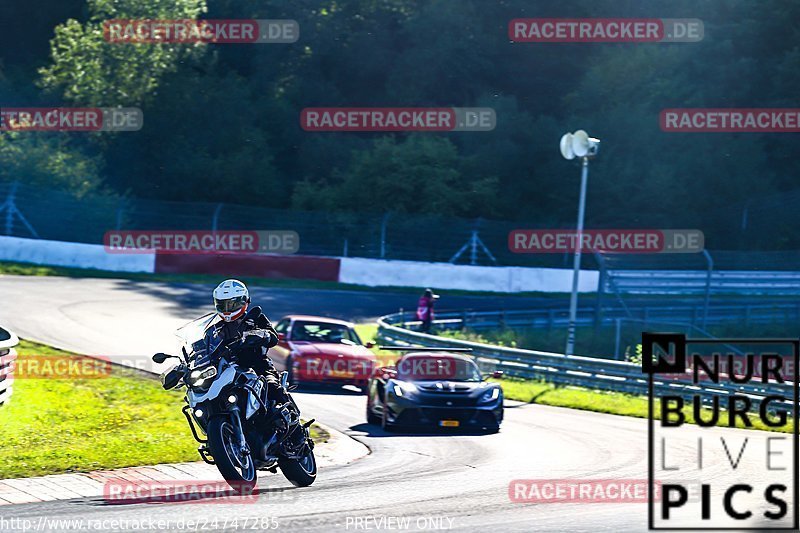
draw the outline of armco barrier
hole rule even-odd
[[[777,323],[797,323],[800,319],[800,304],[794,303],[773,302],[754,304],[730,304],[716,305],[709,308],[708,314],[704,316],[703,307],[699,305],[629,305],[625,307],[609,305],[604,307],[599,317],[595,307],[581,307],[577,309],[576,322],[577,326],[588,326],[596,323],[613,325],[617,319],[628,319],[643,323],[682,322],[693,326],[704,322],[708,325],[735,322],[746,327],[751,324]],[[475,311],[469,310],[436,312],[438,329],[459,329],[467,327],[473,330],[491,329],[504,327],[513,328],[549,329],[557,327],[566,327],[569,321],[569,313],[567,308],[528,309],[527,310]],[[401,315],[397,315],[397,322],[402,321]]]
[[[16,354],[14,347],[18,344],[19,340],[14,334],[0,327],[0,405],[6,403],[10,398],[12,393],[13,375],[13,364],[16,359]]]
[[[479,266],[445,263],[342,257],[339,282],[370,286],[434,287],[438,289],[455,289],[511,293],[528,291],[545,292],[570,292],[572,284],[572,270],[563,268],[537,268],[493,266]],[[581,269],[578,292],[597,292],[599,276],[597,271]]]
[[[384,345],[399,346],[460,347],[472,349],[471,354],[483,370],[502,370],[504,374],[513,377],[540,380],[564,386],[578,386],[592,389],[613,391],[642,396],[648,393],[648,381],[640,366],[629,362],[579,356],[567,356],[555,353],[503,347],[430,335],[402,327],[403,314],[394,314],[381,317],[378,321],[378,338]],[[793,386],[789,384],[707,384],[700,388],[689,381],[657,379],[653,384],[657,392],[668,392],[672,395],[681,395],[688,399],[699,393],[706,401],[715,396],[726,396],[734,392],[748,396],[756,408],[765,396],[779,394],[787,398],[793,398]],[[781,406],[788,411],[792,408],[791,402],[786,402]]]
[[[108,254],[103,245],[43,240],[4,236],[0,236],[0,261],[6,261],[73,268],[92,269],[107,271],[152,273],[154,269],[155,253],[129,254]]]
[[[614,270],[602,280],[602,289],[609,293],[636,294],[664,294],[701,295],[705,293],[707,284],[711,294],[771,295],[800,295],[800,272],[792,271],[713,271],[710,277],[707,271],[685,270],[668,271],[664,270]]]

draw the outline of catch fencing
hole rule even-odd
[[[520,254],[510,251],[508,244],[509,232],[520,228],[541,229],[557,227],[552,221],[468,219],[442,215],[360,211],[345,212],[306,211],[224,203],[153,200],[97,193],[79,195],[24,183],[0,181],[0,235],[102,245],[105,232],[115,230],[292,230],[301,235],[298,254],[483,265],[571,268],[573,256],[569,253]],[[688,291],[703,286],[708,266],[705,254],[584,254],[582,269],[608,269],[607,290],[613,292],[614,281],[624,293],[627,283],[634,293],[644,281],[645,288],[664,284],[658,278],[668,270],[691,271]],[[768,251],[710,251],[714,269],[713,282],[724,272],[741,270],[744,284],[752,271],[761,271],[766,277],[774,277],[774,271],[800,271],[800,251],[770,252]],[[717,234],[702,226],[707,241],[729,246],[738,242],[729,223],[737,218],[727,215]],[[636,281],[624,279],[626,270],[650,271]],[[680,283],[668,283],[674,291],[685,293]],[[790,278],[790,290],[800,286]],[[795,246],[794,240],[784,246]]]
[[[14,334],[0,327],[0,406],[8,402],[12,394],[13,374],[14,365],[17,355],[14,347],[18,345],[19,340]]]
[[[483,371],[501,370],[507,376],[526,379],[539,380],[561,386],[576,386],[590,389],[620,392],[640,396],[648,394],[648,380],[640,365],[632,362],[581,356],[568,356],[557,353],[498,346],[443,337],[424,333],[410,329],[419,327],[419,321],[410,321],[408,315],[402,312],[381,317],[378,321],[378,339],[383,345],[403,347],[413,346],[470,348],[472,355]],[[772,382],[767,384],[755,383],[742,384],[720,383],[705,384],[701,387],[684,378],[667,379],[660,375],[654,381],[655,395],[666,394],[682,396],[688,401],[695,395],[700,395],[705,402],[734,393],[748,396],[756,409],[765,396],[780,394],[787,398],[793,398],[793,385],[788,383],[782,384]],[[773,406],[786,410],[792,410],[792,403],[788,401]],[[435,321],[436,327],[445,326],[441,321]]]

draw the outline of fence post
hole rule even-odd
[[[710,301],[710,294],[713,265],[714,265],[713,260],[709,252],[704,249],[703,252],[708,264],[708,268],[706,282],[705,295],[704,312],[702,326],[703,330],[706,330],[706,325],[708,316],[708,312]]]
[[[391,212],[387,212],[383,217],[381,225],[380,236],[380,257],[381,259],[385,258],[386,252],[386,237],[388,221]]]
[[[619,349],[620,351],[621,329],[621,318],[615,318],[616,325],[615,340],[615,359],[619,360],[620,358]]]
[[[220,213],[223,208],[224,204],[220,203],[219,203],[215,209],[212,220],[212,233],[216,234],[216,233],[218,229],[218,221]]]
[[[595,308],[594,331],[595,335],[597,335],[602,324],[603,314],[603,303],[606,279],[606,266],[601,254],[595,251],[594,256],[599,267],[599,275]]]
[[[15,198],[19,182],[15,181],[11,183],[9,192],[7,198],[0,206],[0,212],[5,211],[5,234],[11,236],[13,228],[13,222],[14,216],[17,216],[19,219],[34,238],[39,238],[38,234],[21,212],[17,208],[15,204]]]
[[[17,182],[13,182],[10,187],[9,193],[5,203],[6,212],[5,221],[5,235],[12,236],[13,222],[13,209],[17,184]]]

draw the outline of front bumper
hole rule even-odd
[[[443,421],[455,421],[459,424],[453,427],[474,429],[485,428],[498,428],[502,422],[504,413],[502,398],[490,403],[470,405],[446,406],[423,402],[418,403],[411,400],[391,396],[387,400],[386,406],[388,410],[388,422],[400,426],[447,427],[447,423],[442,424]]]

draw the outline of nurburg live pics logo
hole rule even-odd
[[[648,499],[648,526],[649,530],[797,531],[800,524],[798,512],[798,371],[800,339],[687,339],[682,333],[642,333],[642,370],[648,377],[648,483],[651,496],[655,483],[661,486],[661,500]],[[691,498],[692,487],[701,479],[699,498]],[[750,429],[720,429],[725,426]]]

